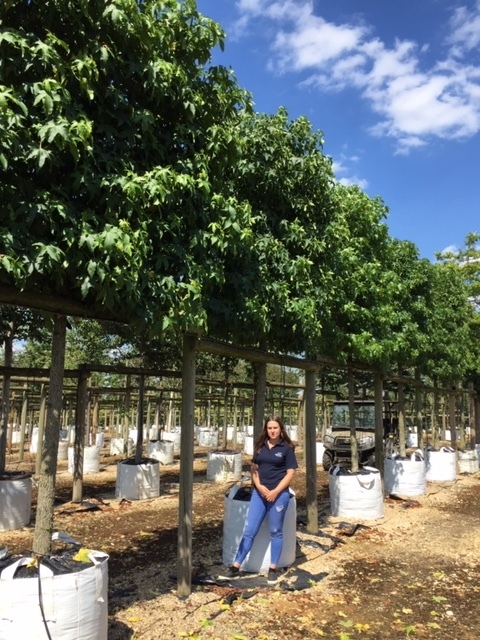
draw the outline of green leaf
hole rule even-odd
[[[447,598],[443,596],[432,596],[433,601],[437,603],[439,603],[443,602],[447,600]]]
[[[353,627],[354,623],[352,622],[354,621],[348,620],[344,621],[340,621],[340,625],[347,628]]]

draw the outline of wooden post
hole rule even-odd
[[[150,438],[151,418],[151,408],[152,404],[149,396],[147,400],[146,421],[146,428],[147,434],[146,432],[147,440],[151,439]]]
[[[192,552],[192,516],[193,494],[194,433],[195,378],[195,337],[189,335],[184,337],[183,342],[182,390],[181,441],[179,487],[178,549],[177,556],[177,596],[186,598],[191,592]]]
[[[317,492],[317,471],[316,448],[316,421],[315,417],[316,403],[316,372],[308,369],[305,373],[305,447],[304,456],[306,467],[306,498],[307,520],[307,531],[312,534],[318,534],[318,515]]]
[[[469,405],[468,410],[470,433],[470,442],[473,448],[477,440],[476,435],[475,412],[475,402],[474,387],[473,382],[469,381],[468,384],[468,397]]]
[[[7,415],[7,443],[8,453],[11,454],[12,452],[13,437],[13,433],[15,421],[15,410],[13,404],[15,401],[15,391],[11,395],[11,399],[9,402],[9,411]],[[10,379],[10,376],[7,377]]]
[[[27,385],[25,382],[24,386],[24,390],[22,393],[22,404],[20,426],[20,435],[19,456],[19,460],[23,461],[24,457],[25,439],[26,426],[28,410],[28,398]]]
[[[263,428],[263,424],[265,419],[265,409],[266,387],[266,363],[261,362],[257,364],[255,368],[256,372],[255,388],[254,407],[254,442],[257,441]]]
[[[474,408],[474,415],[475,433],[474,444],[480,444],[480,399],[477,395],[473,398]]]
[[[11,378],[10,374],[5,373],[3,376],[3,381],[0,414],[0,473],[5,472],[6,462],[7,441],[8,431],[9,403],[10,399],[10,386]],[[10,336],[5,338],[4,343],[4,360],[5,366],[11,367],[13,356],[13,340]]]
[[[232,410],[233,422],[233,429],[232,446],[235,451],[237,444],[237,433],[239,421],[238,410],[237,395],[238,397],[238,389],[234,387],[233,398],[233,406]]]
[[[375,415],[375,466],[380,471],[383,481],[384,473],[384,448],[383,443],[384,435],[383,412],[383,376],[379,373],[374,373],[374,393]]]
[[[437,387],[437,382],[434,378],[433,404],[432,411],[432,443],[435,450],[438,449],[439,443],[439,426],[438,422],[439,406],[439,395],[440,391]]]
[[[77,503],[81,503],[83,499],[83,468],[84,446],[86,427],[86,419],[88,400],[87,401],[88,389],[88,381],[89,373],[83,370],[79,377],[77,389],[77,399],[75,423],[74,455],[73,468],[72,502]]]
[[[227,382],[228,371],[226,368],[225,379],[225,383],[223,405],[224,409],[223,422],[223,426],[220,431],[220,423],[219,426],[219,432],[221,436],[219,440],[220,447],[225,450],[227,446],[227,440],[228,418],[229,390]]]
[[[136,422],[137,430],[137,439],[135,453],[135,464],[140,464],[142,459],[143,451],[143,434],[144,412],[144,403],[145,381],[145,377],[142,373],[139,377],[138,401],[137,408],[137,418]]]
[[[96,436],[99,430],[99,398],[98,394],[94,394],[92,400],[93,404],[92,415],[92,428],[91,432],[92,438],[91,444],[95,444],[96,440]]]
[[[415,408],[417,428],[417,440],[418,448],[422,450],[424,448],[423,427],[423,393],[422,389],[420,385],[415,387]],[[415,378],[419,383],[420,379],[420,373],[418,369],[415,372]]]
[[[128,456],[128,441],[130,421],[131,390],[131,379],[128,374],[125,379],[126,392],[125,395],[125,403],[124,407],[125,411],[123,418],[122,435],[124,439],[124,454]]]

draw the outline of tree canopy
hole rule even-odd
[[[0,283],[20,289],[83,302],[91,315],[107,309],[113,318],[141,320],[156,330],[176,330],[187,327],[202,327],[205,321],[201,297],[222,275],[221,254],[226,244],[242,241],[250,224],[249,209],[238,205],[223,189],[223,169],[237,153],[234,124],[241,110],[249,109],[249,97],[226,68],[209,65],[212,47],[223,44],[224,33],[217,24],[199,14],[193,1],[92,0],[9,0],[0,6],[0,196],[2,201]]]
[[[466,295],[471,307],[471,313],[469,319],[468,343],[470,358],[468,363],[469,377],[475,378],[480,391],[480,274],[480,233],[470,232],[466,237],[462,249],[439,252],[436,258],[443,264],[455,268],[465,288]]]
[[[240,156],[234,166],[230,167],[228,178],[232,193],[238,201],[247,203],[252,213],[252,236],[249,242],[235,248],[226,261],[224,282],[210,301],[212,320],[209,326],[215,334],[234,336],[238,343],[257,344],[261,342],[272,350],[313,352],[320,336],[333,284],[330,272],[325,268],[326,260],[325,230],[335,213],[331,196],[334,180],[330,159],[323,154],[323,133],[313,130],[305,116],[290,122],[286,109],[279,109],[276,114],[246,114],[241,120],[237,129],[241,143]]]
[[[284,108],[272,115],[254,113],[249,94],[239,86],[231,70],[211,64],[211,49],[223,46],[225,34],[217,24],[199,14],[194,1],[78,0],[8,0],[0,6],[0,192],[3,214],[0,224],[0,285],[58,301],[55,310],[62,311],[61,300],[82,303],[86,316],[125,320],[156,337],[191,330],[247,344],[261,344],[276,351],[323,353],[342,360],[355,359],[384,366],[400,362],[420,362],[433,371],[432,328],[464,318],[463,293],[456,288],[455,276],[444,270],[432,271],[412,245],[391,239],[385,221],[389,210],[380,198],[370,198],[358,188],[336,184],[330,159],[323,154],[323,133],[314,131],[305,117],[290,121]],[[460,372],[446,343],[464,334],[458,329],[442,334],[451,372]],[[475,241],[474,233],[457,264],[467,259],[470,269]],[[470,282],[470,297],[477,295],[475,278]],[[442,288],[453,296],[442,297]]]

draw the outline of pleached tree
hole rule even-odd
[[[3,211],[0,222],[0,302],[50,311],[55,317],[69,315],[125,322],[157,334],[203,329],[207,318],[203,305],[205,294],[222,278],[224,249],[242,241],[250,226],[250,209],[224,190],[223,173],[238,151],[234,127],[241,111],[249,108],[249,99],[228,69],[209,65],[212,48],[223,43],[224,33],[217,24],[199,14],[194,2],[117,0],[107,4],[102,0],[8,0],[0,5],[0,56],[0,195]],[[55,451],[44,471],[54,476],[56,469]],[[46,495],[40,490],[39,503],[52,501],[51,484]],[[48,553],[46,537],[35,547],[39,553]],[[51,414],[56,416],[59,406],[51,406]],[[54,419],[47,430],[58,429]],[[46,443],[55,443],[47,432]]]

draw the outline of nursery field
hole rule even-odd
[[[116,456],[102,455],[100,472],[84,477],[84,501],[80,506],[70,503],[72,478],[66,469],[66,462],[59,462],[54,529],[68,533],[85,547],[109,553],[109,640],[168,640],[178,638],[231,640],[326,639],[331,640],[425,638],[444,640],[478,640],[480,636],[480,473],[459,476],[455,482],[428,483],[426,494],[413,499],[386,498],[384,519],[372,521],[345,521],[331,517],[327,474],[318,468],[319,535],[307,534],[305,527],[305,474],[299,450],[300,467],[294,481],[297,503],[296,563],[283,574],[275,587],[268,587],[264,576],[248,576],[228,584],[215,581],[222,568],[224,495],[232,484],[206,481],[207,449],[196,448],[194,475],[194,515],[192,596],[183,600],[176,596],[176,572],[179,456],[171,465],[161,466],[160,497],[148,500],[134,501],[115,499]],[[0,532],[0,545],[7,545],[11,553],[25,552],[31,548],[33,525],[20,530]],[[34,459],[27,454],[21,468],[11,456],[7,468],[35,471]],[[244,469],[248,470],[248,457],[244,458]]]

